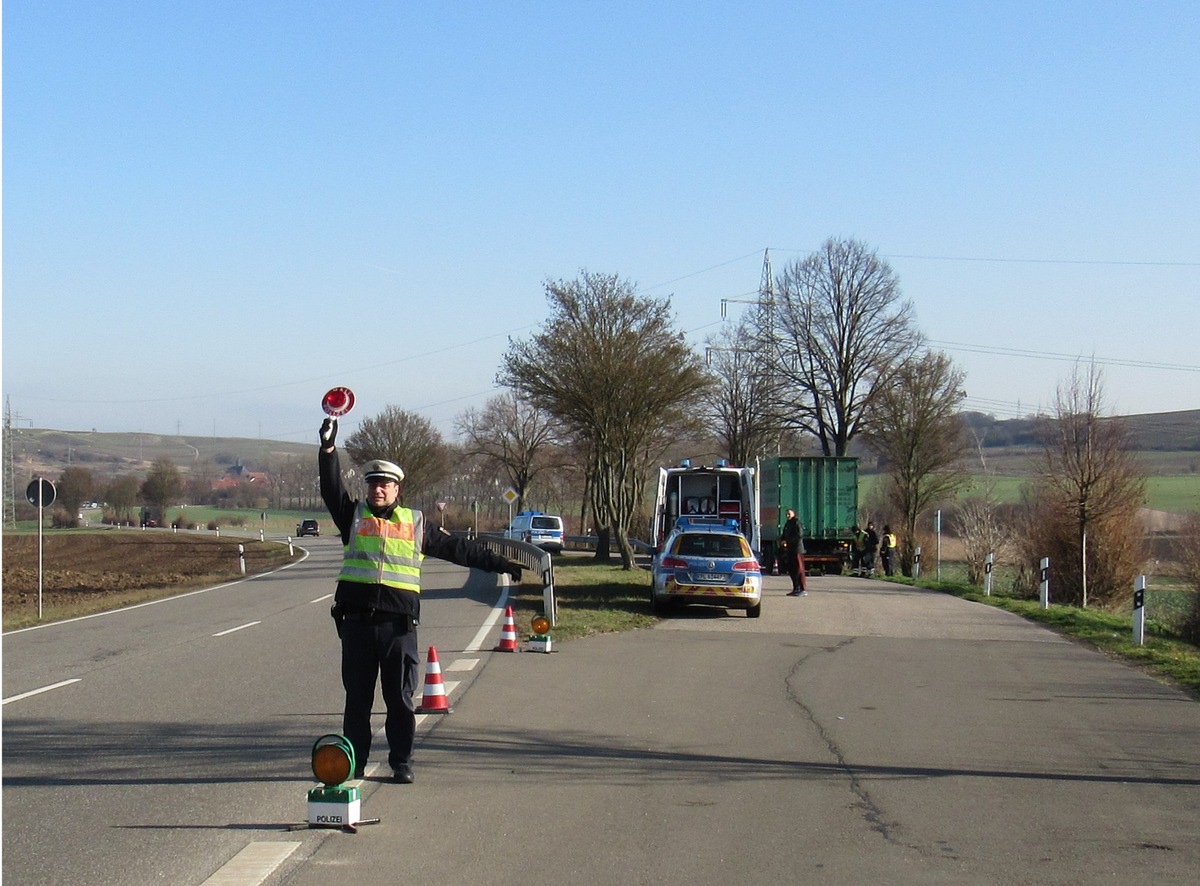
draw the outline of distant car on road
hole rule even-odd
[[[302,521],[297,525],[296,534],[299,537],[310,536],[319,537],[320,534],[318,520],[308,519]]]
[[[675,529],[668,535],[660,552],[655,555],[652,564],[651,606],[657,614],[672,604],[698,604],[745,610],[748,617],[757,619],[761,614],[762,576],[761,567],[746,538],[739,530],[737,520],[712,517],[678,517]]]

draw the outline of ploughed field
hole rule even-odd
[[[166,531],[89,530],[77,532],[53,532],[43,535],[42,564],[42,621],[76,616],[139,602],[241,577],[239,545],[244,546],[247,575],[268,571],[289,562],[288,546],[244,538],[223,538]],[[5,630],[38,622],[38,540],[36,534],[5,534],[3,543],[2,605]]]

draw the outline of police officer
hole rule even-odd
[[[325,418],[320,429],[319,471],[321,495],[342,538],[344,553],[332,610],[342,647],[341,675],[346,694],[342,731],[353,745],[357,762],[355,776],[361,778],[370,753],[372,737],[370,719],[378,674],[386,709],[385,731],[389,746],[388,760],[394,782],[409,784],[414,781],[412,751],[415,734],[415,712],[413,698],[419,676],[417,629],[420,617],[421,561],[427,555],[468,567],[509,575],[519,583],[522,568],[477,542],[453,536],[424,519],[422,512],[400,506],[399,499],[404,473],[400,467],[386,460],[372,460],[362,467],[367,488],[365,501],[353,501],[343,487],[336,441],[337,419]]]

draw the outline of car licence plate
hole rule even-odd
[[[699,581],[720,582],[726,581],[729,577],[725,574],[703,573],[697,573],[695,576],[695,580]]]

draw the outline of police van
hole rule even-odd
[[[514,516],[504,533],[504,537],[524,541],[538,546],[549,552],[562,552],[564,544],[564,531],[561,517],[538,511],[523,511]]]

